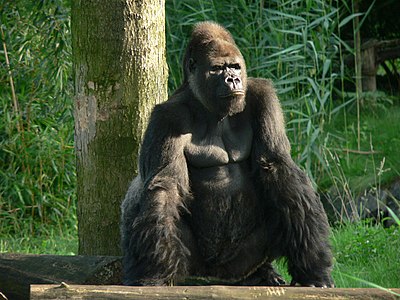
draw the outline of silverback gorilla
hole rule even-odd
[[[247,78],[245,62],[230,33],[218,24],[210,22],[203,22],[195,25],[184,59],[184,80],[180,88],[164,103],[154,108],[143,142],[139,162],[139,175],[133,180],[122,206],[121,232],[124,255],[124,285],[171,285],[188,276],[211,277],[241,285],[275,285],[284,284],[284,279],[273,269],[272,261],[280,257],[286,257],[293,285],[333,287],[331,275],[332,257],[328,240],[329,228],[324,210],[306,175],[297,167],[291,158],[289,141],[285,133],[283,114],[274,89],[267,79]]]

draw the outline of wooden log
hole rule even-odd
[[[31,300],[46,299],[134,299],[161,299],[159,300],[180,299],[200,300],[209,299],[315,299],[399,299],[393,293],[400,294],[400,289],[393,289],[390,291],[386,291],[374,288],[342,289],[340,288],[328,289],[301,287],[257,287],[251,286],[247,287],[229,286],[185,286],[163,287],[136,287],[114,286],[92,286],[74,285],[70,286],[64,284],[60,285],[31,285]]]
[[[377,52],[376,56],[377,64],[380,64],[386,60],[400,58],[400,39],[393,39],[391,40],[379,41],[376,46]]]
[[[90,284],[94,285],[101,284],[115,285],[121,283],[121,272],[122,268],[121,261],[121,257],[101,256],[69,256],[47,255],[15,254],[0,254],[0,292],[4,294],[8,299],[29,299],[30,284],[48,283],[46,284],[65,282],[73,284]]]

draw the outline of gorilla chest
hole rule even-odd
[[[200,168],[207,168],[226,165],[232,163],[240,162],[246,160],[250,155],[253,135],[251,125],[249,121],[242,118],[227,118],[215,124],[199,124],[193,128],[193,132],[189,136],[189,141],[185,149],[185,155],[189,166]]]
[[[243,161],[236,163],[230,163],[221,166],[201,168],[189,167],[190,185],[193,198],[188,204],[189,215],[188,220],[199,247],[200,253],[206,262],[214,264],[226,262],[234,258],[242,247],[246,238],[254,231],[260,219],[260,210],[258,198],[250,174],[249,165],[247,161]]]
[[[250,174],[248,159],[250,158],[253,133],[251,128],[251,124],[245,120],[230,123],[227,121],[214,127],[200,128],[193,131],[185,151],[189,172],[191,191],[193,195],[193,200],[189,205],[191,223],[195,235],[198,239],[202,255],[208,260],[224,257],[227,259],[234,255],[245,237],[253,230],[256,223],[258,213],[257,204],[257,198]]]

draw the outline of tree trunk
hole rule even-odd
[[[75,84],[75,148],[77,160],[77,180],[79,253],[87,255],[120,255],[120,238],[119,229],[120,205],[130,181],[135,175],[139,145],[151,110],[154,105],[167,99],[167,69],[165,57],[165,2],[157,0],[86,1],[80,0],[72,0],[72,29]]]

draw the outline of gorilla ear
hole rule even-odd
[[[188,62],[188,66],[187,66],[190,73],[191,73],[195,70],[196,66],[196,63],[194,59],[193,58],[189,58]]]

